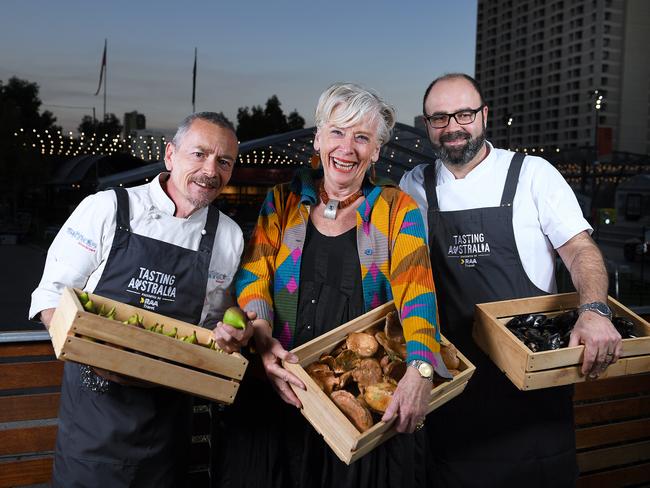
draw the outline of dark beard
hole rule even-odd
[[[445,134],[440,137],[440,144],[431,143],[435,156],[444,163],[456,166],[462,166],[470,162],[479,152],[485,143],[485,130],[483,130],[480,135],[472,139],[466,131],[459,131]],[[464,146],[456,148],[447,148],[442,144],[459,138],[464,139],[468,142]]]

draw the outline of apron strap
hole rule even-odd
[[[512,206],[518,182],[521,169],[525,156],[523,153],[516,152],[512,158],[508,172],[501,201],[501,206]]]
[[[130,209],[129,202],[128,193],[126,189],[121,187],[112,188],[115,192],[117,200],[117,206],[116,223],[117,229],[126,231],[130,233],[129,217]]]
[[[436,162],[430,164],[425,168],[423,173],[424,177],[424,187],[429,211],[438,211],[439,209],[436,188],[436,177],[437,179],[435,168]]]
[[[213,249],[213,245],[219,220],[220,213],[218,209],[215,205],[209,205],[205,226],[202,232],[202,236],[199,247],[199,252],[211,254]]]

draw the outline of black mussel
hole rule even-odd
[[[509,329],[517,329],[525,327],[539,327],[546,320],[546,316],[541,314],[525,314],[513,317],[506,325]]]
[[[525,345],[533,352],[538,352],[538,347],[537,343],[530,341],[529,342],[525,342]]]
[[[561,333],[554,333],[547,336],[545,341],[543,345],[545,350],[554,350],[562,347]]]
[[[534,328],[530,327],[522,331],[527,339],[530,340],[537,342],[543,342],[544,338],[541,332],[538,330]]]
[[[634,330],[635,326],[633,322],[627,318],[623,317],[615,317],[611,320],[613,324],[619,333],[623,338],[627,338],[634,337]]]
[[[570,338],[572,330],[573,329],[569,329],[562,334],[561,338],[561,342],[562,346],[560,347],[568,347],[569,341],[570,343]]]
[[[546,323],[547,319],[546,315],[540,314],[534,314],[536,315],[532,315],[532,319],[531,326],[536,328],[540,328]]]
[[[526,315],[519,315],[514,317],[507,322],[506,325],[509,329],[514,330],[518,329],[524,326],[525,326],[525,321],[530,315],[528,314]]]
[[[526,342],[526,338],[524,334],[522,333],[520,329],[512,329],[511,332],[522,342]]]
[[[573,310],[553,317],[551,322],[553,329],[559,332],[565,332],[571,330],[575,324],[578,318],[578,314],[577,310]]]

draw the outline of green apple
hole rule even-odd
[[[237,329],[245,329],[247,322],[247,317],[244,311],[243,311],[238,307],[234,306],[229,308],[225,311],[223,319],[223,323],[231,326]]]

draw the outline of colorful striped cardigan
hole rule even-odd
[[[362,275],[364,304],[367,311],[393,299],[400,316],[407,343],[407,361],[418,359],[426,361],[444,376],[449,376],[440,357],[438,318],[435,291],[421,213],[412,198],[393,186],[374,186],[367,178],[361,187],[366,200],[357,208],[357,245]],[[310,206],[318,202],[315,182],[322,177],[322,171],[299,169],[291,183],[278,185],[269,192],[262,206],[255,231],[242,260],[241,267],[234,280],[239,306],[248,311],[254,311],[273,326],[273,334],[287,350],[293,347],[297,316],[302,250],[305,238]]]

